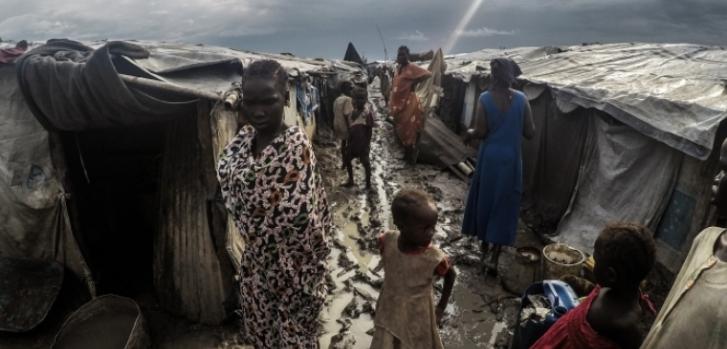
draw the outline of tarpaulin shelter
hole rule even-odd
[[[225,317],[224,304],[233,293],[233,275],[239,264],[242,242],[230,223],[218,194],[214,165],[221,150],[237,130],[237,113],[212,100],[128,83],[121,76],[139,77],[217,96],[240,81],[243,68],[256,59],[276,59],[290,73],[290,101],[295,101],[297,78],[304,73],[312,77],[323,96],[338,74],[354,74],[361,69],[345,62],[248,52],[216,47],[148,42],[78,42],[67,40],[51,40],[42,45],[36,44],[13,64],[0,64],[0,219],[0,256],[58,261],[87,284],[91,294],[112,293],[131,295],[151,285],[162,306],[172,312],[203,323],[220,323]],[[316,121],[303,121],[294,102],[285,107],[285,123],[302,125],[312,138]]]
[[[720,127],[727,114],[727,51],[721,47],[681,44],[650,44],[626,43],[617,44],[535,48],[529,47],[504,50],[485,50],[446,57],[448,69],[443,81],[445,95],[440,113],[449,127],[460,130],[471,125],[477,97],[489,85],[489,62],[492,58],[507,57],[516,61],[524,71],[517,86],[525,91],[532,103],[537,130],[535,139],[524,142],[525,203],[538,215],[557,226],[554,239],[590,252],[598,232],[609,222],[626,221],[644,223],[656,231],[659,260],[672,270],[678,269],[695,235],[708,222],[710,182],[716,171],[715,146],[725,137]]]

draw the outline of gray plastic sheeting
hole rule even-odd
[[[600,232],[607,224],[621,222],[639,223],[655,229],[668,203],[669,195],[675,185],[683,155],[673,149],[642,135],[634,129],[598,112],[588,118],[589,128],[581,168],[569,208],[561,220],[558,229],[558,235],[554,239],[591,253],[596,239]]]
[[[26,258],[38,260],[56,260],[87,281],[89,273],[74,237],[67,224],[68,217],[62,189],[51,161],[49,139],[49,135],[37,121],[28,108],[17,85],[14,65],[0,65],[0,255],[4,257]],[[93,286],[89,284],[90,290],[93,294]]]
[[[610,44],[606,45],[589,45],[558,48],[520,48],[508,50],[486,50],[446,57],[447,72],[468,82],[474,74],[489,74],[489,60],[498,57],[508,57],[514,59],[521,67],[524,74],[519,78],[532,83],[549,85],[558,100],[583,107],[599,109],[646,135],[686,154],[701,160],[706,159],[712,151],[715,135],[720,122],[727,116],[727,52],[724,48],[685,44]]]
[[[89,290],[93,295],[94,291],[90,274],[69,225],[64,192],[59,180],[60,175],[53,167],[48,133],[33,115],[20,90],[17,79],[16,66],[12,64],[0,64],[0,256],[57,261],[88,282]],[[208,69],[223,61],[238,60],[245,66],[256,59],[277,59],[293,77],[303,72],[311,74],[336,74],[357,72],[361,69],[347,62],[307,59],[281,55],[254,53],[216,47],[145,42],[134,42],[150,52],[149,59],[135,59],[117,56],[117,63],[127,62],[123,69],[134,70],[136,76],[152,76],[158,79],[184,86],[211,92],[218,92],[226,90],[239,76],[223,70]],[[82,43],[96,50],[107,42],[88,42]],[[98,125],[80,123],[73,129],[84,129]],[[60,61],[59,65],[73,63]]]

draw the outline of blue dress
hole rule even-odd
[[[462,231],[466,235],[477,236],[481,241],[501,245],[513,245],[516,237],[522,191],[522,173],[521,146],[523,130],[523,119],[525,111],[526,96],[520,92],[514,92],[509,110],[503,112],[498,109],[491,94],[486,91],[480,95],[479,102],[486,112],[488,133],[479,148],[476,170],[473,176],[467,200]]]

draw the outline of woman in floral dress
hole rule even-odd
[[[242,332],[244,340],[258,348],[318,348],[318,317],[325,298],[326,259],[330,251],[327,239],[331,224],[326,197],[321,179],[316,170],[316,161],[311,145],[304,132],[299,127],[287,127],[283,122],[283,109],[288,101],[287,74],[280,64],[271,60],[253,62],[245,71],[243,81],[242,128],[227,146],[218,163],[218,178],[225,203],[245,241],[240,273]]]

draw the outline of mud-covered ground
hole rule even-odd
[[[385,111],[380,107],[372,144],[373,190],[363,190],[364,169],[359,165],[355,172],[357,183],[355,189],[340,186],[346,179],[345,170],[341,169],[340,153],[333,139],[323,131],[317,139],[316,150],[320,171],[325,183],[337,229],[332,238],[335,247],[332,253],[330,279],[331,292],[322,318],[324,332],[320,340],[321,348],[369,348],[373,329],[373,314],[379,290],[383,281],[383,270],[379,269],[380,258],[376,245],[376,238],[382,229],[393,229],[389,208],[391,199],[400,188],[415,187],[430,193],[436,200],[440,215],[434,243],[442,247],[454,262],[459,273],[441,333],[446,348],[507,348],[519,306],[519,298],[504,290],[499,279],[491,276],[485,278],[480,261],[479,243],[461,236],[459,231],[467,192],[467,184],[450,173],[429,165],[409,166],[402,160],[403,152],[395,140],[392,126],[386,119]],[[528,268],[518,268],[514,260],[514,251],[506,250],[501,258],[501,275],[525,286],[534,279]],[[541,246],[530,231],[521,228],[517,245]],[[372,102],[378,106],[380,101],[377,91],[371,90]],[[442,287],[440,282],[435,288],[437,298]]]
[[[320,340],[321,348],[369,348],[373,329],[373,316],[379,291],[383,281],[383,270],[378,269],[380,260],[376,245],[376,238],[382,229],[394,229],[389,210],[390,201],[399,189],[409,187],[423,189],[434,197],[440,212],[435,241],[450,257],[459,273],[441,333],[446,348],[504,348],[508,345],[519,304],[518,297],[504,290],[499,279],[491,276],[485,277],[481,267],[478,243],[460,235],[459,229],[463,213],[463,203],[467,193],[467,184],[450,173],[429,165],[408,166],[402,159],[403,153],[396,142],[391,124],[385,120],[387,115],[379,113],[372,146],[373,191],[363,190],[364,176],[362,167],[357,163],[355,188],[340,187],[346,178],[337,146],[331,135],[322,129],[316,141],[316,153],[320,171],[325,183],[336,228],[331,237],[334,248],[329,260],[330,268],[329,278],[330,292],[326,307],[321,315],[322,329]],[[212,348],[227,349],[248,348],[240,342],[235,321],[221,326],[198,325],[167,314],[160,309],[151,295],[137,297],[148,322],[154,348]],[[54,309],[44,324],[30,333],[19,335],[0,335],[0,349],[48,348],[64,317],[72,309]],[[505,250],[501,258],[500,275],[516,288],[522,288],[533,280],[532,270],[515,262],[513,250]],[[540,247],[540,242],[528,229],[520,229],[517,245]],[[380,102],[378,91],[371,90],[372,102],[378,106]],[[435,296],[439,298],[440,283],[435,286]]]
[[[197,324],[164,312],[158,305],[151,294],[145,294],[134,298],[140,305],[148,327],[152,348],[169,349],[250,349],[251,347],[243,345],[239,337],[237,321],[231,321],[219,326],[212,326]],[[0,349],[49,349],[65,318],[81,305],[76,295],[66,295],[62,293],[43,323],[28,333],[13,334],[0,332]],[[78,349],[96,349],[92,347]]]

